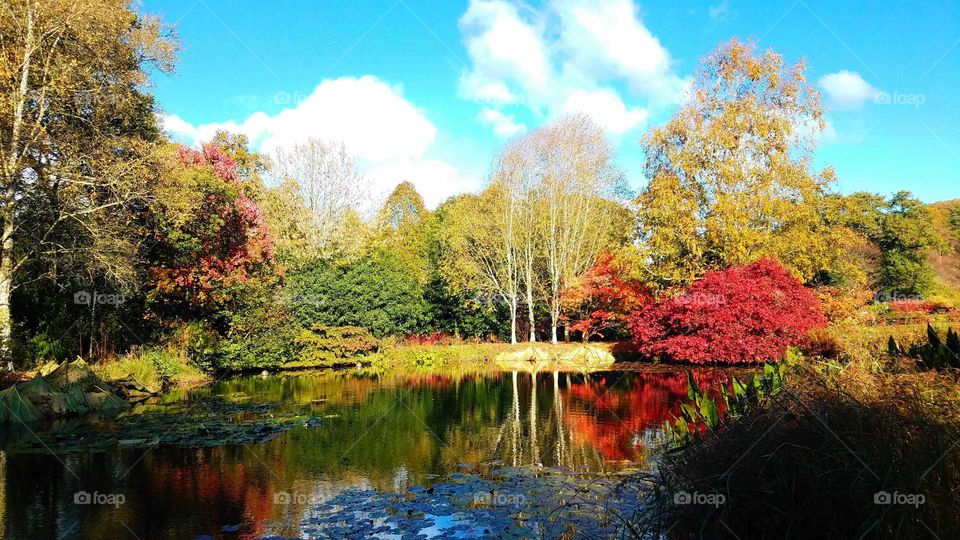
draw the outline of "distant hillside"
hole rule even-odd
[[[957,238],[950,229],[947,221],[951,210],[960,207],[960,199],[931,203],[930,208],[933,215],[934,226],[936,231],[943,243],[943,248],[938,251],[932,251],[928,257],[930,264],[943,284],[956,291],[960,291],[960,246]]]

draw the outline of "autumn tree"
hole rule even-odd
[[[774,260],[763,259],[747,265],[737,265],[721,270],[709,271],[678,295],[647,304],[631,316],[630,327],[633,342],[638,352],[649,357],[701,364],[712,363],[755,363],[777,361],[783,358],[789,346],[805,344],[809,330],[825,326],[827,322],[817,296]]]
[[[303,202],[310,214],[313,231],[310,239],[319,254],[329,255],[339,236],[348,212],[357,210],[366,205],[369,198],[366,182],[343,144],[323,141],[315,138],[310,138],[303,142],[295,144],[289,149],[279,148],[273,154],[271,160],[271,173],[274,177],[276,185],[293,182],[284,189],[291,189],[295,185],[301,193]]]
[[[175,49],[158,19],[133,13],[127,0],[7,0],[0,12],[0,225],[0,351],[6,356],[11,329],[10,294],[23,280],[19,273],[30,264],[36,273],[30,279],[57,280],[56,267],[66,264],[105,276],[117,284],[133,280],[132,261],[137,249],[124,212],[148,195],[147,184],[151,178],[149,159],[160,134],[155,123],[152,97],[144,92],[148,69],[170,70]]]
[[[157,311],[179,317],[202,316],[222,307],[234,299],[233,290],[249,281],[260,267],[272,258],[272,241],[265,216],[253,195],[251,186],[242,181],[236,162],[219,147],[208,143],[198,150],[180,146],[165,162],[164,174],[157,189],[158,197],[154,211],[157,222],[155,244],[151,252],[150,285],[152,289],[148,297]]]
[[[377,214],[371,241],[373,249],[394,252],[400,257],[408,271],[423,285],[429,276],[428,246],[428,235],[432,225],[433,215],[426,207],[422,197],[411,182],[400,182],[387,198]]]
[[[510,239],[514,238],[515,214],[511,212],[509,200],[500,184],[493,183],[479,195],[462,195],[446,203],[444,227],[440,231],[440,241],[447,256],[441,259],[441,272],[454,289],[460,291],[475,291],[476,295],[490,300],[499,299],[508,305],[510,316],[510,343],[517,343],[517,314],[520,291],[520,269],[517,263],[517,254]]]
[[[804,62],[786,66],[781,56],[771,51],[758,55],[752,46],[732,39],[707,56],[697,72],[688,99],[665,125],[651,130],[643,139],[649,185],[638,198],[640,238],[653,280],[667,287],[680,287],[708,270],[774,257],[805,281],[836,263],[850,237],[845,228],[832,226],[823,214],[823,200],[835,178],[832,170],[812,171],[814,141],[825,125],[818,92],[806,81]]]
[[[651,299],[648,289],[638,280],[630,276],[624,267],[623,261],[619,260],[611,253],[601,253],[587,271],[564,289],[561,301],[563,308],[563,322],[571,331],[580,333],[585,342],[594,337],[607,338],[625,334],[630,315]]]
[[[545,288],[550,317],[552,342],[557,343],[563,290],[586,270],[593,262],[596,255],[606,248],[611,237],[610,229],[615,220],[617,206],[609,203],[618,199],[623,192],[623,174],[612,163],[612,149],[601,128],[583,114],[565,116],[555,123],[533,132],[535,157],[532,161],[539,179],[538,214],[536,224],[545,264],[546,283]]]

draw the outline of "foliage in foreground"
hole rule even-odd
[[[789,375],[781,392],[725,428],[664,457],[656,483],[660,498],[640,527],[669,532],[671,537],[802,538],[881,538],[956,537],[960,532],[960,506],[956,503],[960,485],[960,454],[954,449],[960,428],[960,394],[954,374],[929,371],[879,375],[855,365],[821,372],[808,367]]]
[[[776,262],[768,259],[747,265],[731,267],[725,270],[708,272],[698,281],[689,286],[681,295],[649,304],[635,314],[630,324],[634,346],[642,355],[694,363],[757,363],[781,359],[790,346],[805,342],[808,331],[827,324],[816,295]]]

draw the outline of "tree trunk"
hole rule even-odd
[[[6,361],[10,360],[10,340],[12,333],[12,320],[10,308],[10,300],[12,288],[13,230],[12,219],[7,215],[3,220],[2,242],[0,240],[0,360]]]
[[[10,339],[12,335],[12,318],[10,308],[10,303],[13,281],[14,264],[13,260],[14,206],[16,202],[15,184],[20,174],[18,164],[20,160],[20,139],[22,135],[24,111],[27,100],[32,57],[34,46],[34,13],[32,4],[27,4],[26,37],[18,90],[15,95],[16,105],[12,121],[7,161],[3,165],[2,178],[5,188],[3,193],[2,208],[2,233],[0,233],[0,360],[10,361]]]
[[[536,332],[535,321],[534,304],[533,300],[532,287],[528,285],[526,289],[526,295],[530,328],[529,329],[529,342],[536,342]]]
[[[511,319],[511,344],[517,344],[517,300],[516,295],[510,299]]]

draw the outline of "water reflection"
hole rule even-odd
[[[161,446],[151,449],[115,449],[108,452],[58,455],[0,452],[0,538],[83,538],[96,537],[189,538],[202,534],[236,538],[258,538],[265,535],[299,536],[301,521],[313,506],[353,487],[401,492],[415,485],[428,485],[446,473],[482,469],[484,464],[560,466],[601,472],[628,465],[647,467],[657,451],[663,422],[679,414],[679,404],[686,399],[686,373],[674,371],[659,373],[613,372],[598,374],[543,373],[535,377],[527,373],[395,376],[342,372],[313,373],[263,379],[256,377],[232,379],[189,394],[165,397],[167,402],[181,399],[199,403],[210,396],[277,404],[277,411],[305,411],[322,418],[320,427],[295,429],[266,444],[195,449]],[[118,506],[73,503],[76,492],[122,493],[126,501]],[[696,371],[698,386],[715,391],[730,378],[729,371]],[[167,406],[159,403],[133,412],[138,415]],[[109,421],[95,427],[109,431]]]

